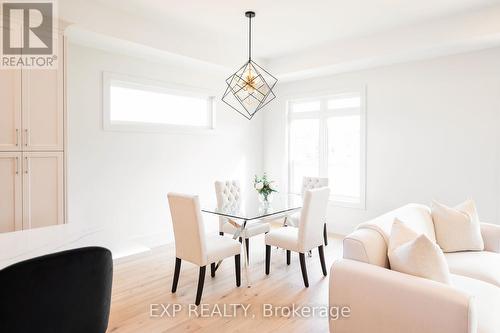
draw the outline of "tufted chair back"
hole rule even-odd
[[[240,204],[241,200],[241,188],[239,182],[236,180],[230,180],[226,181],[216,181],[215,186],[217,201],[218,208],[220,209],[225,206],[232,205],[236,205]],[[227,222],[227,218],[221,217],[219,219],[219,231],[222,232],[223,230],[223,225]]]
[[[329,183],[329,182],[328,178],[314,177],[303,177],[302,190],[302,196],[304,197],[305,192],[308,190],[326,187],[328,187]]]

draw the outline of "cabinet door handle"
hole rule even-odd
[[[19,146],[19,129],[16,128],[16,141],[15,145],[18,146]]]
[[[28,129],[25,129],[25,146],[29,146],[28,145],[29,138]]]
[[[19,159],[20,158],[16,157],[16,175],[20,174],[19,173]]]
[[[29,158],[25,157],[25,166],[26,164],[25,170],[25,174],[28,174],[28,159]]]

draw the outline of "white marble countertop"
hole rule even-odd
[[[14,263],[39,256],[74,248],[89,246],[100,246],[108,248],[112,251],[114,259],[141,252],[151,250],[147,247],[130,241],[123,241],[117,238],[116,233],[106,229],[68,224],[49,227],[0,234],[0,269],[8,266]]]

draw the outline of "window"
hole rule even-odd
[[[306,176],[313,176],[328,177],[331,189],[331,200],[336,204],[350,207],[365,208],[365,130],[364,93],[360,91],[320,97],[288,101],[289,129],[289,188],[291,193],[301,194],[302,178]]]
[[[214,102],[212,97],[188,88],[174,88],[162,83],[109,73],[104,73],[103,77],[104,129],[137,130],[151,130],[156,131],[178,129],[192,131],[208,130],[214,128]]]

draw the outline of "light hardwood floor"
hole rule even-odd
[[[270,304],[277,306],[328,306],[328,277],[323,277],[317,250],[313,251],[312,257],[307,257],[306,264],[308,269],[310,288],[304,287],[297,253],[292,253],[291,266],[286,266],[286,254],[284,250],[273,248],[270,275],[266,276],[264,270],[265,249],[263,236],[251,239],[250,250],[250,264],[249,275],[252,282],[251,288],[247,288],[242,261],[242,286],[237,288],[235,284],[234,262],[232,258],[223,262],[214,278],[210,278],[210,270],[208,266],[202,302],[210,312],[217,308],[222,310],[226,304],[227,314],[233,311],[232,304],[250,305],[245,318],[243,308],[238,307],[236,317],[226,317],[218,315],[210,317],[201,317],[201,308],[198,308],[198,317],[193,311],[189,313],[189,304],[194,303],[198,276],[198,267],[183,261],[177,293],[173,295],[170,290],[174,271],[175,253],[173,245],[158,247],[149,252],[121,259],[115,261],[111,312],[108,332],[232,332],[328,332],[328,319],[318,316],[310,318],[289,317],[285,309],[284,315],[264,317],[263,304]],[[325,255],[328,271],[333,261],[341,256],[341,238],[330,236],[329,244],[325,249]],[[181,304],[182,310],[173,317],[169,317],[164,312],[162,317],[157,316],[164,311],[160,304],[166,307],[170,304]],[[156,316],[149,315],[152,306]],[[172,305],[168,311],[172,314]]]

